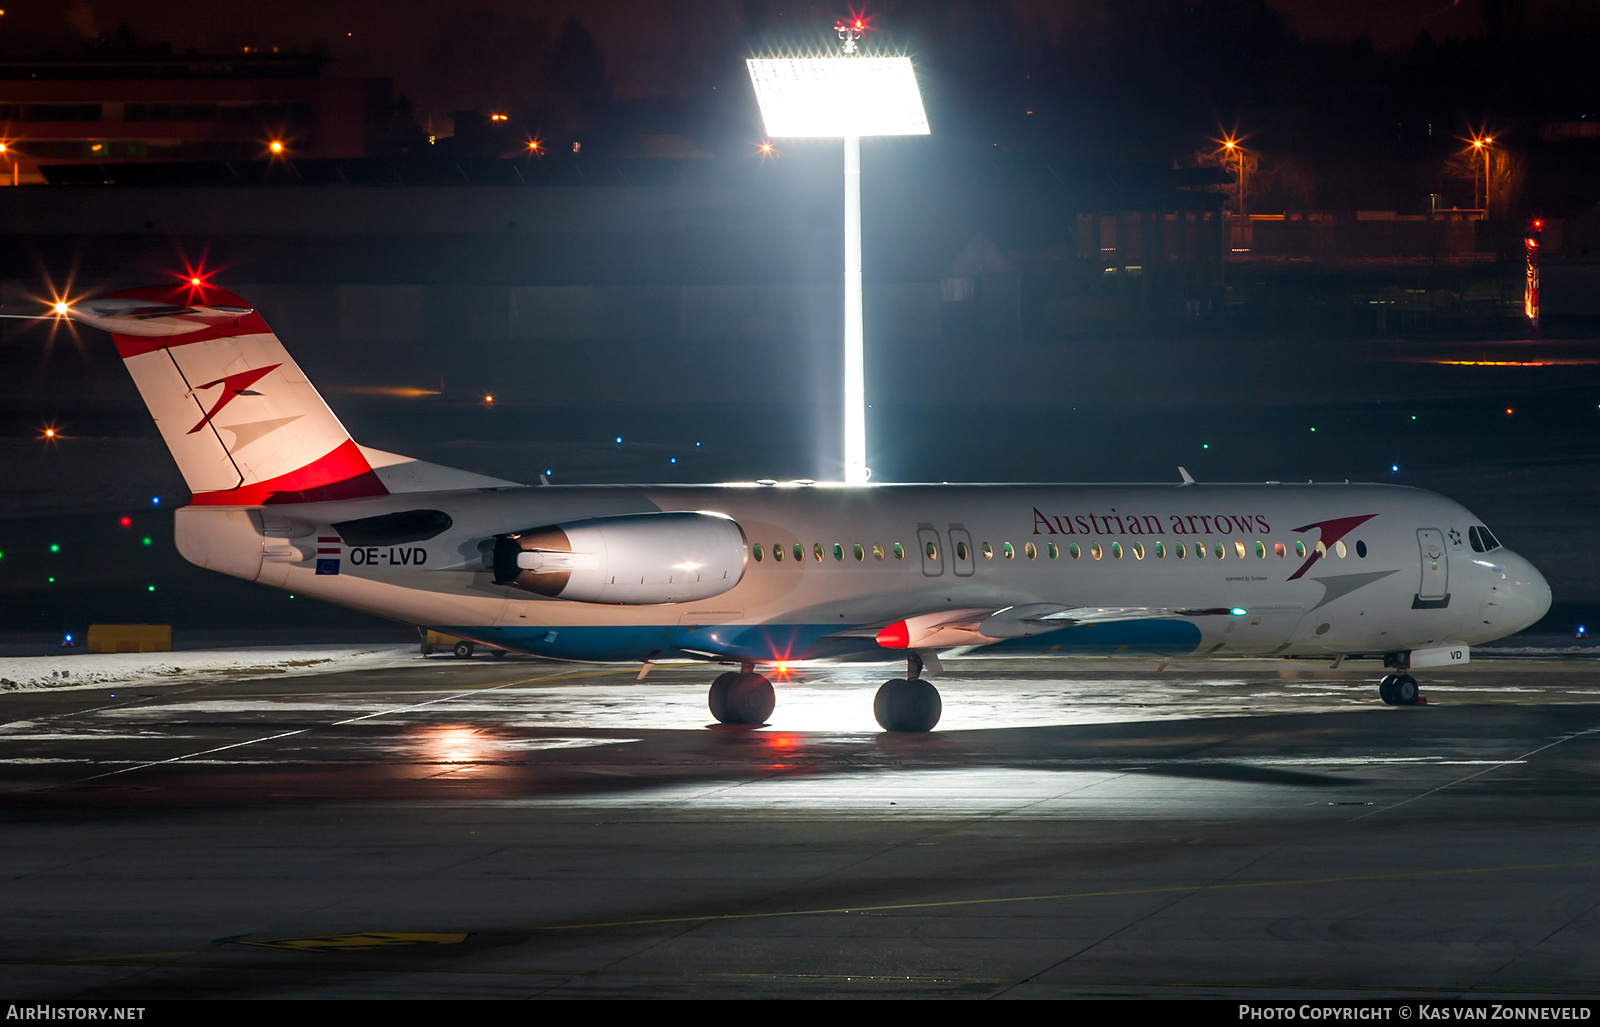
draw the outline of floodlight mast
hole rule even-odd
[[[870,478],[871,471],[866,462],[866,442],[864,368],[864,310],[861,241],[860,176],[860,135],[847,135],[843,138],[845,195],[844,314],[844,482],[853,485],[865,484]],[[838,22],[836,26],[843,55],[850,56],[859,52],[857,43],[864,27],[859,19],[852,23]]]
[[[871,478],[866,458],[860,178],[860,140],[863,135],[926,135],[930,131],[909,59],[856,57],[864,22],[837,23],[843,54],[838,57],[749,59],[747,63],[769,137],[843,138],[845,191],[844,316],[844,483],[862,485]]]
[[[860,168],[860,136],[844,136],[845,226],[844,287],[844,478],[845,484],[865,484],[871,477],[866,461],[866,442],[864,368],[864,319],[861,229]]]

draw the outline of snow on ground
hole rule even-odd
[[[242,679],[290,674],[373,669],[410,664],[422,658],[415,646],[375,646],[300,645],[292,646],[251,647],[135,654],[80,654],[0,658],[0,692],[53,688],[97,687],[135,683],[168,683],[224,677]]]

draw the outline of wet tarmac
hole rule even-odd
[[[1371,665],[1248,663],[952,661],[939,677],[946,717],[931,736],[885,736],[870,717],[881,668],[803,668],[780,684],[773,723],[757,730],[708,727],[705,669],[590,668],[533,662],[418,658],[412,665],[322,675],[0,694],[0,997],[133,1001],[168,997],[859,996],[1600,997],[1600,662],[1490,660],[1423,676],[1428,706],[1390,709],[1377,701]]]

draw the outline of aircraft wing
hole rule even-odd
[[[1043,634],[1075,625],[1161,619],[1243,615],[1244,611],[1225,607],[1090,607],[1043,603],[1031,603],[1003,607],[968,608],[917,615],[883,626],[852,629],[839,634],[857,637],[874,637],[879,644],[889,648],[934,649],[988,644],[1005,639]]]

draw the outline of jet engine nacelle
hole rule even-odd
[[[661,512],[588,519],[496,536],[486,560],[493,568],[495,584],[507,584],[548,597],[582,602],[628,605],[649,605],[688,602],[716,596],[733,588],[743,576],[747,550],[745,536],[736,522],[724,515],[707,512]]]

